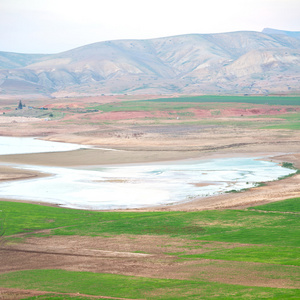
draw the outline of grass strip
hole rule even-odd
[[[299,218],[298,214],[292,214],[244,210],[202,211],[196,212],[101,212],[83,211],[43,206],[32,204],[2,201],[0,205],[0,212],[5,215],[4,236],[10,236],[14,234],[23,233],[35,234],[40,230],[50,229],[49,235],[84,235],[88,236],[129,234],[134,235],[161,235],[191,239],[213,241],[259,244],[296,247],[300,247],[299,235],[300,237]]]
[[[151,102],[166,102],[183,103],[187,102],[188,103],[209,103],[213,102],[222,103],[246,103],[257,104],[280,105],[300,105],[300,97],[298,96],[293,97],[293,96],[289,97],[281,96],[226,96],[208,95],[203,96],[186,96],[174,98],[162,98],[145,100]]]
[[[273,212],[271,211],[280,212],[290,212],[299,213],[300,211],[300,197],[296,198],[288,199],[271,203],[263,205],[251,207],[252,210],[268,211]]]
[[[216,251],[211,251],[203,254],[185,255],[179,255],[179,257],[184,258],[197,258],[214,259],[232,261],[236,261],[255,262],[273,264],[287,265],[300,266],[300,248],[293,247],[289,247],[259,246],[250,246],[248,247],[238,247],[231,249],[224,249]]]
[[[300,295],[299,290],[261,287],[253,287],[192,280],[182,280],[160,279],[107,274],[84,272],[78,272],[59,270],[30,270],[26,271],[11,272],[4,274],[0,274],[0,286],[8,288],[35,289],[35,290],[65,293],[78,293],[111,297],[116,297],[138,299],[271,299],[291,299]]]

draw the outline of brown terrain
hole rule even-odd
[[[241,106],[237,105],[217,109],[210,108],[204,109],[190,108],[179,117],[175,111],[160,111],[86,112],[87,107],[97,104],[123,102],[124,98],[113,96],[105,96],[76,99],[34,100],[39,105],[48,108],[47,114],[56,113],[58,108],[64,114],[61,118],[35,117],[24,110],[20,116],[11,109],[16,103],[15,99],[6,100],[0,109],[5,115],[0,116],[0,136],[35,136],[52,141],[69,142],[96,146],[92,149],[82,149],[70,152],[12,155],[0,156],[0,163],[32,164],[58,166],[80,166],[180,160],[195,158],[202,159],[241,156],[250,156],[278,162],[293,162],[295,167],[300,168],[300,136],[298,130],[276,129],[261,129],[262,126],[282,123],[281,115],[300,112],[299,107],[256,105]],[[275,270],[260,271],[261,263],[250,263],[206,260],[196,261],[177,261],[177,256],[165,254],[180,252],[186,241],[180,239],[161,236],[138,236],[94,237],[65,236],[31,237],[25,233],[7,238],[0,245],[1,259],[0,272],[6,272],[30,269],[59,269],[108,273],[162,278],[183,279],[199,278],[208,281],[257,286],[288,288],[296,288],[284,273],[284,265],[280,274]],[[246,208],[251,206],[300,196],[300,174],[286,179],[268,183],[264,186],[250,189],[242,193],[222,195],[164,207],[153,207],[135,211],[158,211],[173,210],[190,211],[211,209]],[[44,175],[11,167],[6,165],[0,165],[0,180],[10,180]],[[18,299],[45,293],[41,292],[0,288],[0,299]],[[205,252],[207,247],[218,249],[235,246],[219,242],[210,243],[200,248],[201,241],[189,241],[191,246],[187,254],[197,254]],[[22,238],[23,242],[15,243],[9,239],[17,237]],[[140,98],[127,96],[126,100],[135,100]],[[119,151],[98,149],[96,147],[114,149]]]

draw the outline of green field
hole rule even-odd
[[[140,100],[142,101],[127,101],[115,103],[107,104],[103,104],[91,107],[91,109],[95,109],[104,112],[109,112],[142,111],[152,112],[159,111],[168,111],[172,110],[179,111],[195,107],[205,109],[210,108],[211,105],[203,104],[187,103],[165,102],[167,103],[162,102],[158,102],[148,101]]]
[[[280,212],[264,213],[258,210],[233,210],[190,212],[146,212],[142,213],[130,212],[102,212],[82,211],[40,206],[40,205],[9,202],[1,202],[0,208],[5,219],[5,226],[4,237],[19,233],[33,232],[37,230],[52,229],[51,235],[83,235],[94,236],[107,234],[160,235],[166,235],[173,237],[211,241],[234,242],[282,246],[283,238],[285,247],[300,247],[300,241],[297,237],[299,221],[299,213],[288,214]],[[295,198],[297,208],[300,198]]]
[[[285,115],[279,115],[275,117],[283,120],[277,126],[276,124],[268,126],[262,127],[264,129],[283,129],[296,130],[300,130],[300,113],[295,113],[291,114]]]
[[[206,109],[213,109],[234,107],[247,108],[252,108],[256,105],[266,104],[271,106],[274,105],[285,105],[283,106],[291,105],[296,106],[300,105],[300,97],[273,97],[269,96],[267,97],[257,96],[253,97],[247,96],[186,96],[188,97],[168,98],[163,98],[146,100],[130,101],[125,101],[94,106],[90,106],[89,109],[98,110],[105,112],[128,111],[164,111],[173,110],[178,111],[191,108]]]
[[[205,96],[181,96],[177,98],[163,98],[147,100],[145,101],[156,102],[161,102],[190,103],[246,103],[257,104],[280,105],[300,105],[300,96],[295,97],[275,96],[225,96],[207,95]]]
[[[197,125],[231,126],[235,127],[244,128],[271,129],[277,129],[300,130],[300,113],[295,110],[300,104],[300,97],[256,96],[189,96],[185,97],[152,99],[148,100],[128,101],[117,102],[105,104],[90,105],[89,109],[105,113],[114,112],[150,112],[154,117],[148,116],[147,118],[159,123],[160,120],[177,119],[180,124]],[[261,113],[257,113],[257,115],[248,116],[245,120],[233,116],[228,120],[218,119],[222,116],[222,112],[227,109],[240,110],[256,109],[261,107],[257,105],[267,105],[271,108],[276,105],[275,109],[279,110],[278,106],[295,106],[287,109],[291,113],[268,115]],[[205,110],[211,117],[197,117],[192,109],[201,110]],[[164,112],[164,115],[159,115],[159,112]]]
[[[92,212],[42,206],[31,204],[8,202],[0,202],[0,209],[4,239],[9,242],[22,242],[22,239],[11,236],[20,233],[26,233],[40,237],[56,235],[67,236],[73,235],[110,237],[121,235],[136,236],[141,235],[162,236],[172,238],[179,238],[183,240],[183,244],[177,252],[169,253],[166,245],[166,253],[175,257],[179,262],[188,261],[193,261],[195,265],[203,263],[203,259],[209,259],[209,265],[230,262],[240,262],[244,268],[264,272],[275,272],[279,278],[288,279],[291,283],[299,281],[300,233],[299,223],[300,203],[300,198],[296,198],[241,210],[231,210],[191,212],[149,212],[145,213],[117,212]],[[292,288],[288,289],[238,285],[204,281],[201,277],[188,280],[182,280],[151,278],[83,272],[75,272],[60,270],[29,270],[0,274],[0,286],[39,290],[63,293],[78,292],[82,294],[129,298],[158,299],[300,299],[300,291]],[[52,229],[48,234],[38,231],[44,229]],[[54,299],[70,299],[66,297],[56,295]],[[29,299],[48,299],[43,296]],[[73,299],[86,299],[83,297],[77,297]]]
[[[251,287],[198,281],[186,280],[178,280],[158,279],[117,275],[107,274],[101,274],[85,272],[74,272],[58,270],[35,270],[29,271],[14,272],[0,275],[1,282],[6,282],[1,286],[24,288],[63,293],[72,292],[85,294],[136,299],[214,299],[212,298],[226,299],[296,299],[297,290],[293,289],[282,289],[258,287]],[[28,298],[31,299],[40,299],[38,298]],[[66,299],[62,297],[57,299]]]

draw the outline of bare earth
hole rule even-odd
[[[263,264],[259,263],[240,262],[202,259],[187,261],[179,261],[177,256],[166,254],[185,251],[187,255],[204,253],[212,249],[225,249],[237,247],[234,243],[230,244],[219,242],[206,243],[202,241],[188,241],[190,246],[186,247],[186,240],[161,236],[132,236],[125,235],[121,236],[105,237],[53,236],[46,238],[29,237],[21,244],[9,244],[9,238],[6,242],[7,246],[0,248],[0,252],[3,259],[0,268],[0,272],[43,268],[56,269],[63,269],[73,271],[83,271],[118,274],[155,278],[184,279],[196,279],[233,284],[287,288],[295,288],[295,284],[287,278],[274,269],[261,271]],[[286,266],[286,272],[292,267]],[[229,272],[233,276],[226,276]]]
[[[269,130],[230,126],[200,125],[189,125],[175,119],[164,119],[158,124],[137,115],[135,120],[120,114],[112,114],[117,120],[112,124],[91,125],[90,121],[96,122],[97,116],[92,114],[69,115],[63,120],[67,122],[30,119],[5,119],[0,116],[0,134],[11,136],[38,136],[48,140],[75,143],[119,150],[85,149],[68,152],[14,155],[0,156],[0,163],[7,164],[0,167],[0,180],[13,180],[45,175],[35,172],[13,168],[7,163],[58,166],[77,166],[140,163],[189,159],[206,159],[228,157],[256,157],[277,162],[291,162],[300,169],[300,133],[296,130]],[[186,244],[186,240],[160,236],[139,236],[89,237],[70,236],[32,237],[22,234],[16,236],[25,238],[23,242],[15,243],[9,237],[0,244],[0,272],[6,272],[30,269],[59,269],[109,273],[160,278],[189,279],[196,278],[210,281],[244,285],[289,288],[296,288],[295,283],[290,280],[288,275],[293,266],[282,266],[281,271],[263,269],[261,263],[255,263],[200,259],[193,261],[178,261],[176,255],[165,254],[180,252]],[[191,211],[211,209],[225,209],[246,208],[251,206],[300,196],[300,174],[286,179],[269,183],[265,186],[254,188],[241,193],[228,194],[198,199],[194,201],[180,204],[132,210],[130,211]],[[206,245],[198,241],[189,241],[189,248],[184,248],[187,254],[199,254],[207,251],[206,246],[221,249],[234,246],[227,243],[211,242]],[[46,293],[42,292],[0,288],[0,299],[20,299]],[[55,103],[56,107],[63,107],[67,104],[78,108],[85,107],[85,101],[75,103],[71,99]],[[102,99],[102,103],[108,103],[119,99],[107,97]],[[233,113],[224,111],[223,120],[226,121],[226,113],[230,117]],[[240,116],[242,111],[237,111],[235,115]],[[265,122],[264,118],[255,121]],[[252,121],[250,118],[243,121]],[[100,118],[106,118],[105,114]]]

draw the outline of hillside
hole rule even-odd
[[[276,34],[285,35],[296,38],[300,39],[300,31],[286,31],[275,29],[269,28],[265,28],[262,32],[266,34],[274,34],[272,35]]]
[[[120,40],[95,43],[57,54],[47,55],[34,55],[0,52],[0,94],[23,94],[66,95],[121,94],[126,93],[130,94],[207,93],[225,94],[240,93],[248,93],[257,94],[299,92],[300,68],[300,40],[297,34],[269,29],[265,29],[264,32],[238,32],[214,34],[193,34],[145,40]]]

